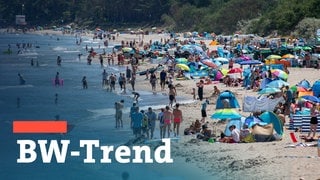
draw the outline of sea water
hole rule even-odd
[[[129,126],[128,113],[133,101],[130,90],[125,94],[121,94],[118,85],[115,92],[108,92],[102,88],[102,72],[105,68],[109,74],[113,73],[118,74],[125,71],[125,67],[104,65],[102,68],[98,62],[88,65],[86,59],[87,55],[86,46],[89,48],[93,47],[97,53],[102,53],[104,48],[107,53],[113,49],[103,46],[103,41],[82,36],[82,44],[76,45],[76,36],[21,34],[0,34],[0,136],[0,179],[78,179],[122,179],[122,174],[129,174],[129,179],[184,179],[192,177],[203,177],[199,173],[187,170],[188,166],[184,162],[177,161],[172,164],[122,164],[114,162],[110,164],[100,164],[101,153],[95,152],[98,163],[88,164],[83,164],[84,154],[80,157],[67,157],[66,163],[62,164],[55,163],[54,158],[52,163],[46,164],[42,163],[39,151],[37,160],[33,163],[27,164],[18,164],[19,150],[16,139],[48,139],[61,140],[66,139],[71,141],[69,149],[79,149],[79,140],[99,140],[101,145],[119,145],[133,138],[132,132]],[[66,120],[70,126],[68,134],[12,134],[12,120]],[[168,102],[168,97],[159,93],[155,95],[147,91],[140,91],[141,99],[139,106],[145,110],[150,106],[157,108],[164,107]],[[125,103],[124,128],[115,129],[114,103],[123,99]],[[17,43],[29,43],[33,46],[18,53]],[[63,86],[55,86],[53,81],[57,72],[63,81]],[[82,76],[87,76],[88,89],[82,89]],[[22,75],[27,82],[23,85],[19,85],[18,72]],[[57,66],[56,59],[59,55],[62,59],[62,66]],[[8,48],[12,49],[12,54],[5,54]],[[178,97],[179,102],[186,100]],[[34,65],[30,65],[33,59]]]

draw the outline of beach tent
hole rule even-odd
[[[275,131],[276,131],[278,135],[283,135],[283,126],[281,121],[278,116],[274,113],[269,111],[265,111],[267,112],[262,113],[259,117],[262,121],[269,124],[270,123],[272,123]]]
[[[231,125],[235,125],[237,129],[241,130],[240,129],[242,128],[243,122],[242,118],[238,118],[240,119],[234,119],[229,121],[226,126],[224,132],[225,135],[227,136],[231,136],[231,130],[230,132],[229,128]]]
[[[218,81],[223,78],[223,74],[219,71],[221,70],[214,69],[210,75],[209,73],[210,78],[214,80],[214,81]]]
[[[261,118],[251,115],[247,117],[246,116],[244,123],[247,127],[248,125],[248,128],[253,128],[251,127],[257,124],[262,125],[267,125],[267,123],[261,121],[263,120],[259,119]]]
[[[237,99],[236,98],[233,92],[229,91],[230,90],[226,90],[222,92],[221,92],[218,97],[217,100],[216,105],[216,109],[223,109],[228,107],[230,108],[240,108],[240,106]],[[226,105],[227,107],[225,107]]]
[[[320,97],[320,80],[318,80],[313,84],[312,89],[314,96],[319,97]]]
[[[306,89],[310,89],[311,87],[310,82],[307,80],[304,79],[300,81],[297,85],[298,87],[302,87]]]

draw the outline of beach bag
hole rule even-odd
[[[242,142],[249,143],[255,142],[255,138],[254,137],[251,133],[249,134],[242,139]]]
[[[258,124],[254,125],[252,128],[252,134],[255,135],[272,135],[273,133],[273,125],[271,122],[270,124],[263,126],[262,126]]]

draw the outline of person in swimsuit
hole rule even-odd
[[[198,96],[200,101],[204,100],[203,99],[203,95],[204,81],[202,80],[201,79],[199,83],[197,83],[198,91]]]
[[[173,114],[170,110],[169,106],[166,106],[164,113],[163,111],[163,115],[164,125],[163,130],[164,134],[163,132],[163,137],[161,138],[165,138],[165,131],[167,130],[168,139],[169,137],[170,139],[171,123],[173,119]]]
[[[175,97],[176,95],[176,90],[174,86],[175,85],[170,84],[169,87],[169,104],[171,108],[173,104],[173,101],[176,101]]]
[[[310,117],[311,115],[310,124],[310,133],[309,131],[308,136],[309,138],[312,132],[313,134],[314,135],[310,138],[314,138],[317,131],[318,120],[317,117],[319,113],[317,110],[317,104],[314,103],[311,109],[310,110]]]
[[[183,119],[182,118],[182,112],[179,108],[179,104],[178,102],[175,106],[175,109],[173,111],[174,129],[174,134],[175,136],[179,136],[179,132],[180,124],[181,123]]]

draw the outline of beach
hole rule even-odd
[[[298,146],[291,148],[285,147],[293,143],[289,135],[290,131],[285,128],[282,141],[255,143],[241,143],[237,144],[215,143],[211,143],[200,141],[196,142],[190,141],[196,137],[192,135],[181,135],[181,142],[172,144],[173,157],[178,157],[184,159],[187,164],[195,164],[203,173],[207,173],[218,179],[320,179],[320,171],[317,172],[319,160],[317,147],[308,147]],[[290,72],[288,82],[291,85],[295,85],[305,78],[312,84],[319,79],[320,70],[310,68],[289,68]],[[183,113],[183,121],[181,125],[180,131],[188,127],[197,119],[201,119],[201,101],[196,101],[189,104],[182,104],[180,107]],[[210,97],[213,91],[213,86],[217,85],[220,90],[229,90],[235,93],[241,107],[244,95],[250,95],[257,96],[257,92],[252,92],[252,90],[246,90],[241,87],[226,87],[221,83],[216,84],[212,84],[204,86],[204,97]],[[185,96],[192,99],[192,88],[196,88],[196,84],[199,80],[187,80],[183,81],[174,81],[175,84],[182,84],[176,88],[179,96]],[[145,76],[137,76],[139,80],[137,80],[137,90],[151,89],[149,82],[144,80]],[[210,103],[207,109],[208,117],[215,112],[215,104],[216,98],[209,98]],[[144,35],[149,40],[159,40],[160,35]],[[135,35],[125,35],[123,40],[129,40],[136,39]],[[145,69],[155,66],[147,63],[138,67],[141,69]],[[215,127],[216,131],[224,130],[226,124],[221,124]],[[209,121],[213,129],[213,120],[209,117],[205,120]],[[240,112],[244,116],[249,114]],[[300,133],[296,133],[297,138]]]
[[[174,80],[173,83],[176,86],[177,94],[185,99],[190,99],[189,103],[181,103],[180,108],[183,115],[183,119],[180,129],[180,141],[171,143],[172,158],[177,160],[181,166],[191,167],[203,177],[213,177],[213,179],[307,179],[320,179],[320,172],[318,171],[319,161],[317,147],[309,147],[301,146],[287,147],[293,143],[289,135],[291,131],[284,127],[284,133],[280,141],[257,143],[225,143],[200,141],[196,140],[195,135],[183,135],[183,130],[188,127],[197,119],[201,119],[201,101],[197,100],[193,100],[192,89],[197,89],[196,83],[198,83],[200,79],[190,79],[188,80]],[[245,117],[250,113],[241,111],[244,95],[257,96],[257,92],[251,90],[247,90],[242,87],[227,87],[222,83],[209,84],[204,86],[204,97],[209,99],[207,110],[208,117],[206,119],[209,123],[209,128],[218,135],[225,130],[226,123],[210,119],[210,117],[216,110],[215,108],[217,97],[211,97],[214,85],[218,87],[220,91],[229,90],[235,94],[241,108],[236,110]],[[312,84],[319,79],[320,71],[313,68],[289,68],[289,73],[288,83],[293,86],[305,78]],[[139,41],[143,40],[144,42],[157,41],[170,38],[169,34],[154,34],[144,35],[144,36],[132,34],[120,34],[116,38],[114,44],[118,44],[122,41]],[[141,76],[137,75],[136,86],[136,91],[151,91],[150,81],[145,79],[145,75]],[[144,63],[139,64],[139,72],[157,66],[157,64],[151,63],[151,59],[145,59]],[[161,95],[169,101],[168,94],[168,89],[162,92],[158,81],[156,89],[156,94]],[[62,32],[48,31],[41,31],[35,33],[46,34],[59,34]],[[216,48],[209,46],[210,40],[203,40],[206,45],[210,48]],[[99,62],[98,58],[94,58],[94,62]],[[295,135],[298,137],[300,133],[295,131]],[[131,91],[131,87],[128,83],[127,88]],[[129,117],[125,117],[128,118],[123,122],[129,122]],[[227,69],[228,64],[222,66]],[[236,63],[234,67],[240,67]],[[158,113],[159,109],[154,110]],[[156,76],[159,77],[159,71]],[[156,103],[151,106],[157,106]],[[287,123],[290,120],[286,118]],[[148,102],[148,99],[143,100]]]
[[[243,143],[235,144],[199,142],[190,141],[196,137],[192,135],[181,135],[181,142],[172,144],[173,157],[178,157],[184,159],[187,164],[191,163],[195,165],[200,169],[199,173],[207,173],[218,179],[312,179],[320,179],[320,173],[318,170],[319,159],[316,147],[308,147],[298,146],[291,148],[285,147],[293,143],[289,135],[290,131],[285,128],[283,137],[281,141],[257,143]],[[312,84],[319,79],[320,70],[310,68],[289,68],[290,72],[288,82],[291,85],[295,85],[305,78]],[[196,100],[195,102],[188,104],[182,104],[180,107],[183,113],[183,121],[181,125],[180,132],[191,125],[197,119],[201,119],[201,111],[200,113],[201,102]],[[204,97],[210,97],[213,91],[213,86],[217,85],[220,90],[229,90],[235,93],[241,107],[244,95],[250,95],[257,96],[257,92],[252,92],[252,90],[246,90],[241,87],[226,87],[221,83],[204,86]],[[182,85],[176,87],[178,95],[188,97],[192,100],[192,88],[196,88],[196,84],[199,80],[187,80],[183,81],[174,81],[174,83]],[[137,76],[137,90],[152,89],[148,80],[144,80],[145,76]],[[210,102],[207,109],[209,117],[215,110],[215,104],[216,98],[209,98]],[[146,41],[154,40],[159,40],[168,36],[155,34],[153,35],[145,35]],[[137,39],[137,35],[121,35],[119,37],[126,41]],[[148,69],[156,65],[146,63],[139,66],[140,70]],[[226,124],[215,124],[215,128],[217,132],[224,130]],[[208,117],[205,121],[209,121],[213,129],[213,120]],[[249,114],[240,112],[242,115],[246,116]],[[296,133],[297,138],[300,133]]]

